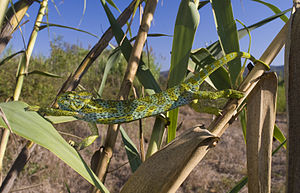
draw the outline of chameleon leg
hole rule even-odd
[[[217,115],[221,115],[222,110],[217,107],[213,107],[208,105],[202,104],[201,99],[199,102],[198,99],[195,100],[188,105],[197,112],[204,113],[212,114]]]
[[[241,98],[245,95],[241,92],[236,90],[230,89],[224,89],[226,90],[216,91],[198,91],[193,93],[193,97],[199,99],[208,99],[213,100],[221,98]]]
[[[243,93],[235,90],[229,89],[225,89],[227,90],[215,91],[217,92],[211,91],[199,91],[194,93],[194,97],[197,98],[190,103],[190,107],[194,109],[195,111],[199,112],[212,114],[216,115],[220,115],[222,111],[219,108],[211,106],[203,101],[203,99],[209,100],[213,100],[221,98],[240,98],[244,96]]]
[[[51,108],[42,108],[38,106],[28,106],[28,107],[24,109],[27,111],[35,111],[45,115],[52,116],[77,116],[80,114],[77,112],[68,111],[64,110]]]

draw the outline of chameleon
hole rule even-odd
[[[158,93],[136,99],[128,100],[114,100],[94,99],[91,93],[84,91],[69,91],[59,96],[57,102],[59,106],[59,109],[49,108],[41,108],[37,106],[29,106],[27,110],[40,112],[47,115],[60,116],[73,116],[83,121],[105,124],[110,124],[125,123],[144,118],[160,114],[181,106],[191,103],[196,99],[217,99],[222,97],[231,98],[240,98],[244,96],[242,92],[230,89],[213,92],[209,91],[203,91],[199,90],[201,85],[207,77],[220,67],[232,60],[238,57],[248,58],[253,62],[257,61],[254,57],[247,53],[243,52],[233,52],[228,54],[203,68],[193,76],[176,86],[170,88]]]

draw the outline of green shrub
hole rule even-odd
[[[21,100],[34,105],[46,106],[50,105],[64,82],[68,77],[77,67],[88,53],[89,50],[87,50],[77,45],[67,43],[63,41],[62,37],[59,37],[50,42],[51,49],[49,57],[46,57],[42,55],[32,57],[30,61],[29,72],[35,70],[53,73],[61,77],[62,78],[56,78],[38,75],[39,74],[33,74],[25,77],[21,95]],[[0,68],[0,101],[6,101],[9,97],[13,96],[13,92],[15,87],[17,66],[21,56],[18,56],[10,60],[2,66]],[[82,79],[80,85],[87,90],[91,92],[97,91],[101,82],[106,63],[111,50],[104,50],[100,57],[99,57],[89,69]],[[122,56],[118,63],[112,67],[106,82],[106,89],[110,91],[103,94],[103,98],[115,99],[121,84],[122,78],[126,69],[127,64],[124,58]],[[152,71],[157,80],[159,76],[159,68],[155,63],[152,51],[150,51],[149,63],[146,53],[143,57],[145,62]],[[4,57],[14,52],[9,48]],[[135,82],[136,86],[139,83]]]

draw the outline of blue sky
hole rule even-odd
[[[89,35],[71,30],[54,27],[52,27],[49,34],[47,29],[40,31],[38,36],[34,51],[34,54],[42,54],[47,56],[50,51],[50,40],[57,36],[63,36],[65,41],[70,43],[82,45],[85,49],[95,44],[98,39]],[[58,8],[60,15],[57,12],[52,1],[49,1],[49,22],[62,25],[77,27],[82,17],[84,2],[83,0],[54,0],[55,4]],[[158,3],[151,28],[149,33],[162,33],[172,35],[174,30],[174,26],[180,0],[163,0]],[[253,1],[247,0],[232,0],[232,4],[235,18],[240,20],[247,26],[257,22],[274,14],[270,9],[263,5]],[[81,24],[79,28],[101,36],[109,26],[106,16],[99,0],[86,0],[86,11]],[[205,47],[217,40],[217,35],[212,12],[209,4],[200,10],[200,23],[196,33],[193,48]],[[282,20],[278,19],[251,32],[252,38],[251,53],[258,59],[284,24]],[[148,39],[149,46],[152,47],[157,61],[161,66],[163,70],[167,70],[170,65],[170,53],[172,46],[172,37],[157,37]],[[39,7],[36,2],[29,8],[28,15],[24,18],[31,21],[22,27],[26,44]],[[21,36],[19,30],[13,34],[13,38],[10,44],[16,51],[24,48]],[[265,0],[284,10],[292,7],[292,0]],[[122,10],[132,1],[129,0],[115,0],[116,5]],[[132,30],[134,37],[138,31],[139,15],[137,14],[133,23]],[[240,42],[241,50],[247,51],[248,43],[248,37],[244,37]],[[271,65],[283,65],[283,50],[280,54]],[[116,18],[119,12],[114,11]],[[238,24],[238,28],[243,27]]]

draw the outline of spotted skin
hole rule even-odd
[[[227,55],[204,68],[199,72],[179,85],[168,89],[162,92],[153,95],[131,100],[111,100],[93,99],[92,95],[86,91],[78,92],[73,91],[67,92],[60,96],[58,100],[59,109],[56,109],[57,113],[52,109],[42,108],[38,111],[42,111],[54,115],[68,114],[68,113],[84,121],[106,124],[111,124],[129,122],[147,117],[156,115],[190,103],[195,99],[216,99],[222,97],[232,97],[239,98],[243,96],[242,92],[235,91],[230,89],[216,92],[200,91],[199,88],[205,79],[214,71],[228,62],[238,57],[248,58],[254,62],[256,61],[250,54],[242,52],[234,52]]]

